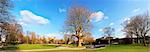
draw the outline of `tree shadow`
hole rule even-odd
[[[7,45],[1,45],[0,47],[0,51],[5,52],[18,52],[19,48],[18,50],[18,44],[14,45],[15,44],[9,44]]]

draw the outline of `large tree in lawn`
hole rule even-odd
[[[11,1],[9,0],[0,0],[0,36],[4,37],[2,38],[5,39],[6,43],[8,44],[9,43],[13,43],[17,41],[18,41],[18,35],[22,33],[22,29],[21,25],[16,22],[18,21],[16,21],[14,16],[10,14],[12,13],[10,11],[13,7],[13,5]]]
[[[86,33],[89,32],[90,32],[91,26],[90,17],[89,19],[90,15],[90,11],[88,10],[87,9],[87,8],[77,6],[69,8],[68,13],[67,20],[66,18],[65,24],[65,28],[66,32],[72,33],[72,37],[73,36],[77,37],[78,41],[78,47],[81,47],[82,46],[83,38],[85,35],[86,37]]]

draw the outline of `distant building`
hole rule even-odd
[[[132,38],[115,38],[114,40],[112,36],[111,39],[111,43],[114,44],[130,44],[134,42],[135,43],[139,42],[138,41],[138,39],[136,37],[131,39]],[[104,37],[96,39],[95,43],[98,44],[108,44],[108,38],[105,38]],[[150,44],[150,40],[149,42],[150,39],[150,36],[146,36],[146,43],[149,44]],[[144,38],[139,38],[139,40],[142,40]],[[141,41],[140,43],[142,43]]]
[[[109,39],[113,40],[112,39],[114,38],[112,37],[101,37],[103,38],[99,38],[95,40],[95,44],[109,44]],[[112,42],[113,41],[111,41],[111,42]]]

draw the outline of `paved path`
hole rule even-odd
[[[92,49],[80,48],[73,48],[61,47],[56,47],[58,48],[46,49],[38,49],[26,50],[12,50],[0,51],[1,52],[26,52],[39,51],[44,51],[57,50],[95,50],[97,49]],[[103,48],[96,48],[99,49],[105,49]]]
[[[87,48],[74,48],[62,47],[57,47],[57,48],[45,49],[38,49],[26,50],[12,50],[0,51],[1,52],[26,52],[39,51],[43,51],[56,50],[82,50]]]

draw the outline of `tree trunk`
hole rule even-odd
[[[140,44],[140,40],[138,35],[137,38],[137,44]]]
[[[77,36],[79,37],[77,37],[78,39],[78,47],[82,47],[83,38],[81,37],[82,35],[80,31],[77,32],[79,32]]]
[[[78,47],[82,47],[82,44],[83,40],[84,39],[80,38],[78,40]]]
[[[131,38],[131,42],[132,40],[131,44],[134,44],[134,40],[132,35]]]
[[[134,40],[135,39],[131,38],[132,43],[130,44],[134,44]]]
[[[143,42],[144,46],[146,46],[145,39],[145,37],[143,37]]]
[[[111,42],[110,37],[108,41],[108,42],[110,46]]]
[[[78,43],[78,47],[82,47],[82,43],[83,39],[80,38]]]
[[[69,44],[69,39],[67,39],[66,44]]]

